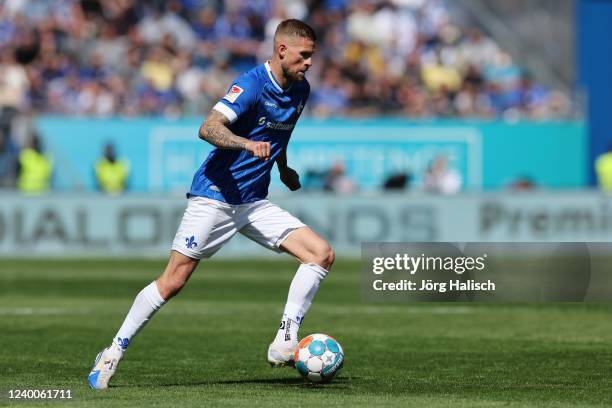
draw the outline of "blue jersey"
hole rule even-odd
[[[215,148],[195,173],[188,196],[202,196],[232,204],[243,204],[263,199],[267,196],[270,179],[270,173],[276,159],[287,146],[292,132],[309,96],[310,86],[306,80],[293,83],[288,89],[283,90],[275,80],[267,62],[243,74],[234,81],[225,97],[212,108],[222,113],[230,120],[228,128],[235,134],[253,141],[264,141],[270,143],[270,159],[266,161],[256,157],[247,151]]]

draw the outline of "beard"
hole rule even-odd
[[[298,70],[292,71],[283,67],[283,73],[286,78],[293,82],[297,82],[303,80],[305,77],[305,73],[302,73],[304,72]]]

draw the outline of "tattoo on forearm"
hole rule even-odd
[[[218,112],[212,111],[207,118],[204,124],[200,127],[199,136],[203,139],[217,147],[228,149],[244,149],[248,139],[233,134],[226,126],[229,122],[225,116]]]
[[[203,139],[216,146],[221,148],[234,149],[244,149],[247,139],[245,139],[235,135],[224,126],[208,126],[204,125],[204,131],[202,135]]]

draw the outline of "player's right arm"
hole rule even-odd
[[[201,126],[199,130],[199,135],[200,139],[204,140],[221,149],[247,150],[255,156],[263,159],[268,160],[270,156],[270,142],[252,141],[234,134],[228,127],[230,120],[222,113],[214,109],[212,109],[205,121]]]

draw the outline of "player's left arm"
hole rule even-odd
[[[279,171],[281,180],[291,191],[295,191],[301,188],[301,185],[298,173],[287,165],[287,159],[286,146],[280,153],[277,157],[276,161]],[[307,81],[304,81],[306,86],[305,94],[305,98],[300,102],[300,107],[298,107],[298,117],[302,112],[304,105],[303,105],[308,99],[310,92],[310,87]]]
[[[287,161],[286,148],[284,148],[277,157],[276,161],[280,176],[281,181],[292,191],[298,190],[301,186],[298,173],[287,165]]]

